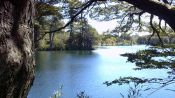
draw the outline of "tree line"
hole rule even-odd
[[[62,27],[67,24],[65,24],[66,19],[68,19],[74,16],[77,11],[79,6],[83,5],[83,2],[76,0],[58,1],[60,0],[42,0],[38,0],[36,3],[36,10],[37,12],[34,24],[35,31],[34,34],[34,39],[35,49],[40,50],[92,50],[94,45],[97,45],[99,38],[98,31],[89,24],[88,23],[86,15],[85,17],[86,12],[82,12],[80,16],[76,17],[75,21],[70,23],[65,29],[66,30],[57,30],[57,29]],[[60,6],[59,6],[55,4],[60,4]]]

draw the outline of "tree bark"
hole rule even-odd
[[[39,40],[40,30],[40,26],[38,25],[34,25],[34,40],[33,38],[34,42],[33,41],[34,45],[34,49],[37,50],[39,46]]]
[[[53,50],[54,46],[54,33],[52,32],[53,33],[49,33],[49,38],[50,44],[49,42],[50,45],[49,50]]]
[[[31,25],[34,12],[34,0],[0,0],[0,98],[26,98],[33,81],[34,77],[34,59],[33,54],[32,35],[32,29]]]

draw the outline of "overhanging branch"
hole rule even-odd
[[[153,31],[153,32],[149,39],[148,38],[148,43],[153,35],[154,37],[155,32],[156,33],[158,37],[162,47],[164,45],[159,33],[161,33],[156,29],[158,28],[154,27],[153,22],[154,15],[152,14],[151,13],[150,20],[150,25]]]
[[[41,40],[45,35],[49,33],[53,33],[53,32],[56,32],[61,30],[67,27],[67,26],[69,26],[75,19],[79,14],[81,14],[84,10],[87,9],[89,6],[91,6],[94,2],[96,2],[97,0],[91,0],[89,1],[84,4],[84,7],[79,11],[73,17],[71,17],[70,21],[67,23],[63,27],[58,28],[57,30],[50,31],[46,32],[38,39],[38,41]],[[98,0],[98,1],[100,1]]]
[[[175,24],[174,26],[175,18],[175,13],[174,6],[169,5],[171,4],[166,4],[162,2],[162,3],[158,1],[152,0],[117,0],[120,1],[124,1],[129,3],[144,11],[157,16],[162,19],[166,21],[173,30],[175,30]]]

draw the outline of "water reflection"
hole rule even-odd
[[[132,70],[135,66],[131,63],[126,63],[126,57],[122,57],[119,55],[128,52],[135,52],[140,49],[145,49],[145,47],[143,46],[118,46],[116,47],[101,47],[96,50],[90,51],[70,51],[38,52],[36,56],[36,62],[37,66],[36,71],[36,76],[33,87],[32,88],[29,94],[28,98],[48,98],[53,94],[54,90],[58,89],[60,85],[63,85],[63,94],[62,98],[76,98],[76,94],[80,92],[85,90],[88,95],[93,98],[121,98],[120,93],[126,93],[128,88],[127,84],[122,86],[122,87],[115,85],[108,87],[102,83],[106,81],[111,81],[122,76],[122,77],[127,76],[150,77],[166,77],[167,73],[163,70],[150,70],[136,71]],[[162,96],[166,95],[166,93],[162,91],[160,91]],[[173,94],[169,94],[168,98],[172,98]],[[162,98],[157,94],[158,98]],[[157,98],[155,96],[151,98]]]

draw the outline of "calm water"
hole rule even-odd
[[[59,89],[60,86],[63,85],[62,94],[63,92],[62,98],[76,98],[76,94],[81,91],[85,91],[90,97],[95,98],[121,98],[120,93],[127,94],[128,89],[130,85],[121,85],[123,86],[113,85],[108,87],[102,83],[106,81],[111,81],[117,78],[125,76],[133,76],[153,78],[154,77],[162,77],[160,78],[167,77],[166,70],[149,70],[135,71],[132,69],[136,66],[134,64],[126,62],[127,58],[126,57],[122,57],[119,55],[128,52],[135,52],[141,49],[145,49],[145,46],[110,46],[106,47],[99,47],[98,49],[91,51],[69,51],[65,52],[61,51],[51,52],[38,52],[36,56],[36,75],[34,83],[32,88],[27,98],[48,98],[52,95],[55,90]],[[149,98],[174,98],[175,92],[167,91],[162,89],[149,96]],[[143,92],[143,95],[146,96],[148,92]],[[175,85],[171,85],[169,87],[171,88]]]

